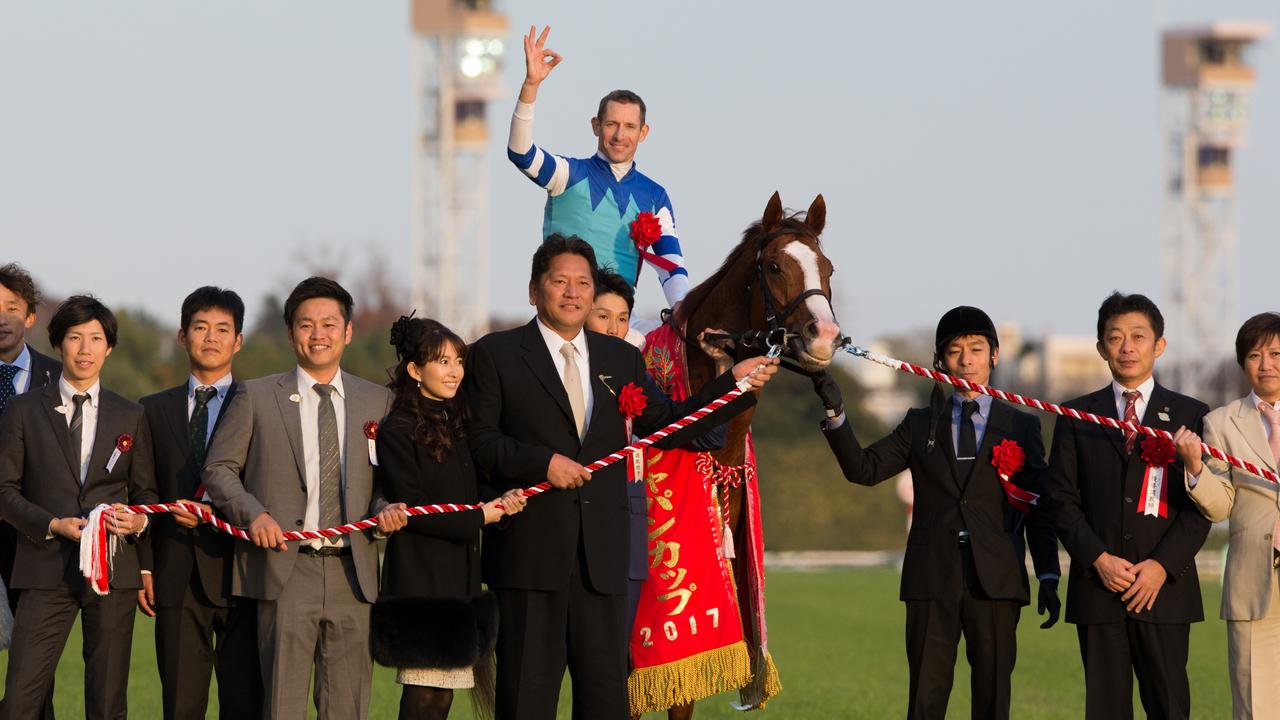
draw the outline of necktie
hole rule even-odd
[[[1280,467],[1280,413],[1271,404],[1264,402],[1259,402],[1258,409],[1267,423],[1270,430],[1268,443],[1276,465]],[[1272,536],[1273,540],[1273,547],[1280,553],[1280,517],[1274,523]]]
[[[0,416],[4,413],[8,400],[17,394],[13,382],[19,369],[16,365],[2,364],[0,367]]]
[[[958,434],[958,445],[956,451],[956,460],[958,473],[962,482],[966,482],[976,460],[977,452],[976,433],[972,417],[979,407],[975,400],[966,400],[961,404],[960,423]]]
[[[340,456],[336,415],[331,395],[334,390],[332,385],[316,383],[313,388],[319,396],[318,421],[318,438],[320,455],[319,492],[319,526],[323,529],[341,524],[341,491]]]
[[[217,388],[204,386],[195,389],[195,405],[189,422],[190,442],[192,452],[198,468],[203,466],[207,448],[207,444],[209,413],[208,404],[217,394]]]
[[[571,407],[578,436],[580,441],[584,438],[585,416],[585,404],[578,367],[576,361],[574,344],[565,342],[560,351],[565,360],[565,366],[562,379]]]
[[[83,463],[83,452],[82,448],[83,438],[83,406],[90,396],[86,393],[73,395],[74,408],[69,425],[69,430],[71,446],[77,467],[77,477],[83,485],[81,469]]]
[[[1138,423],[1138,419],[1136,411],[1136,403],[1142,396],[1142,392],[1135,390],[1130,390],[1123,393],[1126,403],[1123,420],[1126,422]],[[1137,441],[1138,432],[1124,430],[1125,442],[1125,448],[1126,454],[1131,454]]]

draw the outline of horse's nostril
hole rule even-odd
[[[819,326],[817,320],[812,320],[804,325],[802,330],[805,336],[810,339],[818,337],[819,332]]]

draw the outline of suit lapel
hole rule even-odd
[[[1239,401],[1240,405],[1239,411],[1232,416],[1232,420],[1237,430],[1246,440],[1262,464],[1273,471],[1277,470],[1275,459],[1272,453],[1263,428],[1261,413],[1249,404],[1247,397]]]
[[[120,409],[114,397],[100,390],[94,439],[85,477],[86,486],[94,480],[107,477],[106,466],[112,453],[116,449],[121,417]]]
[[[61,396],[56,382],[46,385],[43,391],[44,397],[42,404],[46,417],[50,423],[52,434],[61,448],[66,462],[78,489],[79,486],[79,465],[71,447],[67,416],[57,410],[62,404]]]
[[[951,396],[947,396],[939,426],[939,433],[941,437],[937,439],[943,450],[943,455],[948,471],[957,490],[963,492],[963,485],[956,466],[956,452],[952,436],[952,424],[953,400]]]
[[[171,389],[164,403],[164,412],[169,428],[173,435],[176,446],[184,457],[190,453],[190,424],[187,415],[187,383]]]
[[[237,389],[237,383],[233,380],[228,387],[227,391],[220,404],[217,417],[215,419],[213,430],[210,434],[209,440],[211,443],[213,435],[215,435],[222,422],[227,406]],[[185,395],[183,409],[185,418]]]
[[[524,360],[545,390],[557,404],[573,425],[573,413],[561,378],[556,372],[555,366],[549,354],[547,346],[534,319],[526,327],[522,343],[524,351]]]
[[[285,431],[292,450],[299,478],[305,488],[306,473],[303,449],[301,423],[299,403],[289,398],[297,393],[297,370],[282,374],[275,389],[276,401],[284,422]]]
[[[382,418],[366,417],[368,403],[363,395],[361,386],[356,382],[354,377],[343,371],[343,378],[345,414],[345,445],[346,449],[345,470],[343,477],[343,502],[345,508],[345,486],[354,469],[361,462],[367,463],[367,453],[363,425],[369,421],[378,421]]]
[[[593,406],[587,429],[588,434],[598,428],[603,428],[602,415],[608,407],[617,407],[616,393],[621,389],[620,378],[613,378],[609,376],[604,358],[604,345],[596,334],[587,332],[586,336],[589,353],[590,384],[593,394]],[[626,438],[624,442],[629,442],[631,438]]]
[[[1115,399],[1110,384],[1090,396],[1088,411],[1101,417],[1109,417],[1115,419],[1121,419],[1118,414]],[[1124,431],[1112,428],[1103,428],[1102,431],[1123,461],[1127,461],[1127,453],[1125,449]],[[1149,407],[1155,402],[1148,402]]]

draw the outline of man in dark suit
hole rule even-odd
[[[624,341],[582,329],[594,295],[595,255],[582,239],[549,236],[534,255],[529,291],[530,304],[537,307],[537,318],[521,328],[488,334],[469,347],[465,386],[472,415],[472,449],[479,469],[489,475],[495,492],[549,481],[556,489],[530,501],[525,511],[484,536],[482,561],[485,579],[498,595],[501,627],[498,643],[497,718],[553,719],[566,665],[573,676],[573,717],[597,720],[624,720],[628,717],[627,658],[625,644],[629,511],[623,463],[617,463],[592,475],[582,466],[619,449],[629,442],[617,397],[629,383],[641,389],[647,401],[632,430],[642,437],[720,396],[743,379],[758,388],[776,371],[776,364],[761,358],[746,359],[684,403],[672,404],[648,379],[641,353]],[[705,423],[714,424],[749,406],[750,394]],[[702,434],[707,428],[700,423],[690,426],[688,435]]]
[[[56,381],[61,372],[61,362],[38,352],[26,342],[26,332],[35,325],[41,295],[30,274],[18,264],[12,263],[0,267],[0,417],[4,414],[8,401],[18,394],[42,388]],[[17,537],[14,527],[6,522],[0,522],[0,576],[9,592],[10,609],[16,611],[18,594],[11,589],[12,570]]]
[[[147,516],[119,511],[126,504],[157,502],[148,427],[141,407],[101,387],[99,374],[117,339],[117,323],[113,314],[95,298],[75,295],[62,304],[49,323],[50,344],[59,348],[64,363],[57,383],[13,399],[0,424],[0,509],[20,533],[12,584],[23,591],[17,613],[0,720],[23,719],[39,716],[67,637],[77,616],[81,615],[86,670],[84,698],[89,718],[126,718],[126,694],[139,566],[133,542],[147,527]],[[104,514],[108,531],[124,539],[112,559],[109,594],[98,596],[78,571],[80,533],[88,513],[103,503],[113,505]]]
[[[1145,437],[1060,416],[1055,429],[1048,486],[1058,534],[1072,559],[1067,597],[1066,621],[1076,624],[1086,681],[1086,719],[1132,719],[1132,683],[1136,673],[1142,705],[1149,717],[1188,718],[1191,709],[1187,672],[1189,623],[1203,620],[1203,606],[1194,559],[1211,526],[1185,493],[1183,464],[1176,462],[1155,473],[1143,458]],[[1112,293],[1098,309],[1097,351],[1108,364],[1114,381],[1109,386],[1064,404],[1068,407],[1174,432],[1185,426],[1199,435],[1208,407],[1202,402],[1165,389],[1152,378],[1155,361],[1165,349],[1164,321],[1156,305],[1144,296]]]
[[[218,675],[219,713],[222,718],[253,718],[262,715],[262,699],[256,637],[256,607],[251,599],[232,597],[229,586],[235,539],[199,522],[196,514],[177,511],[155,517],[153,530],[139,547],[143,575],[138,600],[142,612],[156,618],[155,637],[158,669],[162,685],[162,703],[165,719],[206,717],[210,679],[215,667]],[[182,303],[178,341],[189,357],[190,377],[183,384],[142,399],[153,444],[158,492],[163,502],[186,500],[205,505],[209,500],[200,478],[208,443],[217,428],[223,406],[236,388],[232,373],[233,356],[241,349],[244,303],[234,291],[206,286],[193,291]]]
[[[910,673],[908,719],[944,718],[952,686],[957,647],[963,633],[971,674],[972,718],[1010,718],[1010,682],[1016,655],[1016,630],[1021,608],[1030,601],[1023,535],[1029,545],[1039,583],[1039,611],[1050,613],[1042,629],[1057,622],[1060,605],[1056,591],[1060,570],[1051,519],[1040,502],[1027,506],[1025,497],[1003,485],[993,459],[1002,443],[1016,443],[1025,456],[1024,466],[1006,479],[1019,489],[1040,494],[1045,464],[1039,419],[983,394],[957,389],[948,399],[936,388],[931,407],[912,409],[892,434],[863,449],[846,421],[838,388],[826,372],[815,377],[815,387],[829,415],[822,428],[847,480],[870,487],[909,469],[914,487],[914,514],[903,564],[900,598],[906,605],[906,646]],[[990,317],[976,307],[960,306],[943,315],[937,326],[935,364],[941,371],[984,385],[999,360],[999,341]]]

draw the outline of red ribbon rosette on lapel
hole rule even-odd
[[[642,414],[647,406],[647,397],[639,386],[632,382],[623,386],[618,394],[618,408],[624,419],[628,443],[632,435],[633,419]],[[637,481],[643,477],[643,452],[640,448],[631,453],[631,461],[628,465],[628,481]]]
[[[1025,453],[1017,442],[1009,439],[1004,439],[992,449],[992,455],[991,464],[996,468],[1002,487],[1011,506],[1025,514],[1029,512],[1030,506],[1037,503],[1039,495],[1019,487],[1011,481],[1011,477],[1022,469],[1025,463]]]
[[[671,272],[678,266],[674,263],[651,252],[648,249],[662,237],[661,223],[658,217],[653,213],[645,211],[638,214],[635,220],[630,223],[630,236],[643,260],[647,261],[661,268],[667,272]]]
[[[1143,439],[1141,447],[1141,458],[1147,466],[1144,476],[1141,499],[1136,512],[1147,516],[1167,518],[1168,512],[1166,475],[1167,467],[1177,459],[1176,447],[1171,439],[1161,436],[1148,436]]]
[[[372,466],[378,466],[376,447],[376,440],[379,428],[379,424],[375,421],[370,420],[365,423],[363,427],[363,431],[367,441],[369,461]]]
[[[131,435],[127,433],[125,433],[118,436],[116,440],[116,449],[122,453],[126,453],[133,449],[134,441]]]

